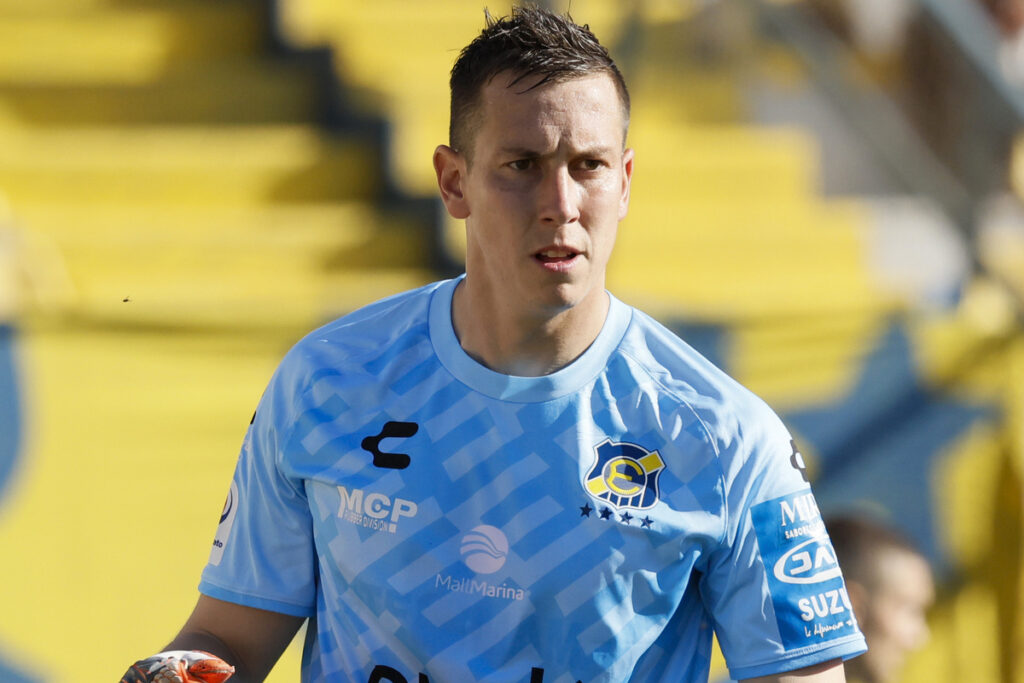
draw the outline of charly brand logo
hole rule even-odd
[[[491,574],[496,572],[504,566],[507,556],[509,547],[507,538],[501,530],[495,527],[487,525],[481,525],[476,527],[464,536],[461,543],[460,551],[466,565],[477,574]]]
[[[790,458],[790,463],[793,468],[798,470],[804,482],[809,482],[806,465],[802,455],[799,451],[794,440],[790,440],[792,451]]]
[[[649,451],[637,445],[628,443],[614,443],[607,439],[595,447],[595,461],[587,475],[585,483],[586,490],[595,497],[617,508],[647,509],[653,507],[659,500],[658,477],[666,465],[657,451]]]
[[[384,439],[397,438],[409,438],[415,435],[419,428],[418,423],[410,422],[387,421],[378,435],[365,437],[360,444],[362,448],[373,455],[373,465],[380,468],[391,469],[405,469],[410,465],[411,459],[408,454],[402,453],[381,452],[380,445]]]

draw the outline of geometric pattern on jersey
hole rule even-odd
[[[408,680],[506,682],[642,682],[707,680],[712,629],[717,629],[733,676],[765,675],[860,652],[865,646],[854,622],[801,639],[799,601],[812,585],[769,583],[757,541],[769,531],[754,528],[749,508],[761,503],[763,525],[779,524],[772,502],[808,492],[799,472],[790,466],[790,436],[768,408],[657,323],[612,297],[607,321],[594,343],[575,362],[544,378],[511,377],[492,372],[462,352],[451,325],[451,298],[459,280],[439,283],[373,304],[312,333],[289,352],[269,384],[245,439],[232,484],[234,507],[220,527],[199,588],[212,597],[311,618],[303,661],[303,681]],[[778,554],[790,552],[781,537]]]

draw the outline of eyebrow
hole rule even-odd
[[[519,158],[539,158],[545,155],[537,150],[518,146],[507,146],[499,149],[499,152],[503,155],[513,156]],[[597,158],[616,153],[618,151],[616,147],[602,146],[596,146],[582,149],[572,155],[578,157]]]
[[[580,156],[583,156],[591,158],[615,154],[621,151],[617,147],[598,146],[587,148],[581,151]]]
[[[503,156],[512,156],[520,158],[538,158],[542,156],[541,152],[524,147],[510,146],[500,148],[499,151]]]

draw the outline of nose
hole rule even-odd
[[[554,169],[543,178],[540,190],[539,203],[540,218],[543,223],[553,225],[562,225],[574,222],[579,219],[580,188],[572,177],[567,167],[559,167]]]

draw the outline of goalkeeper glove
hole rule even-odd
[[[223,683],[234,673],[235,669],[219,658],[209,653],[196,650],[190,651],[176,650],[162,652],[134,663],[123,676],[120,683]]]

